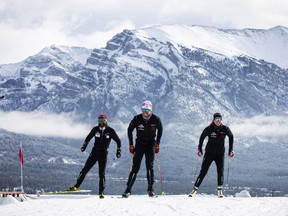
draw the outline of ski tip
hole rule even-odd
[[[47,192],[42,193],[45,195],[61,194],[70,194],[85,193],[89,193],[93,191],[91,190],[73,190],[75,191],[69,190],[66,190],[62,191],[57,191],[51,192],[53,191]]]
[[[122,199],[120,198],[126,199],[129,197],[117,196],[111,196],[111,198]]]

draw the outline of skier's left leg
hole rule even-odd
[[[222,186],[223,185],[224,177],[224,154],[219,154],[221,155],[217,155],[215,158],[215,161],[217,169],[217,178],[218,186]]]
[[[145,161],[147,173],[148,188],[147,190],[150,197],[150,195],[153,196],[154,194],[154,190],[153,186],[154,182],[154,168],[155,150],[155,146],[153,145],[148,145],[145,154],[146,161]]]
[[[103,156],[102,155],[98,162],[99,170],[99,195],[104,193],[105,188],[106,184],[105,173],[107,161],[107,155]]]
[[[220,154],[222,155],[217,155],[215,159],[215,161],[217,168],[217,175],[218,187],[217,194],[218,192],[218,197],[220,198],[224,197],[223,192],[223,188],[224,172],[224,154]]]

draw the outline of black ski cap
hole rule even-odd
[[[214,119],[218,117],[222,118],[222,117],[221,113],[214,113],[213,118]]]

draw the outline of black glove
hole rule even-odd
[[[80,149],[82,153],[83,152],[84,152],[86,148],[86,145],[84,143]]]
[[[119,148],[117,148],[116,157],[119,158],[121,157],[121,149]]]

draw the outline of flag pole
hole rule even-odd
[[[21,173],[21,192],[24,192],[23,183],[23,155],[22,146],[22,142],[20,142],[20,147],[21,155],[20,159]]]

